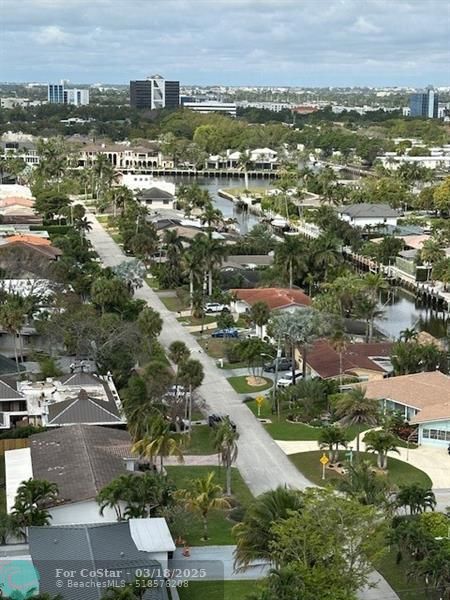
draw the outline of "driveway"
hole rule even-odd
[[[239,450],[236,465],[249,488],[255,496],[279,486],[287,486],[299,489],[314,486],[294,466],[283,451],[255,418],[250,410],[242,402],[242,398],[232,389],[227,380],[229,374],[217,368],[215,361],[205,354],[195,338],[177,321],[176,315],[167,309],[153,290],[144,282],[143,287],[136,291],[135,296],[146,301],[148,305],[159,312],[163,320],[163,327],[159,340],[166,349],[175,340],[184,341],[194,357],[202,362],[205,374],[204,382],[199,391],[209,408],[212,412],[228,414],[237,425],[240,436],[238,444]],[[92,230],[86,234],[105,266],[114,267],[127,259],[120,248],[103,228],[91,212],[87,216],[92,225]],[[361,591],[362,600],[369,600],[381,597],[387,600],[398,600],[397,596],[383,578],[375,572],[374,577],[379,578],[378,596],[372,594],[372,590]]]

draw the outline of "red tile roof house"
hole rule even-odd
[[[250,311],[251,306],[258,302],[265,302],[268,306],[270,310],[291,310],[294,308],[310,306],[311,300],[309,296],[299,289],[281,288],[252,288],[250,289],[235,289],[229,290],[235,299],[232,303],[232,311],[241,314],[245,313]],[[265,326],[261,328],[257,328],[257,333],[263,337],[265,334]]]
[[[365,381],[371,381],[383,378],[393,370],[389,359],[392,346],[392,342],[360,343],[348,343],[341,357],[327,340],[318,340],[307,351],[307,370],[311,375],[326,379],[339,378],[341,371],[345,375],[355,376]],[[299,354],[299,363],[303,362]]]

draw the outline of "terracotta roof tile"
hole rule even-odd
[[[307,306],[311,304],[311,300],[309,296],[299,289],[279,288],[256,288],[252,289],[235,289],[230,291],[239,299],[246,302],[251,305],[260,302],[265,302],[271,310],[292,306]]]

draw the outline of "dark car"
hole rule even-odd
[[[228,419],[233,430],[234,431],[236,431],[236,424],[232,421],[230,420],[228,415],[224,415],[212,414],[208,416],[208,426],[214,428],[218,427],[225,419]]]
[[[288,371],[292,369],[293,364],[292,359],[285,357],[280,357],[278,360],[278,372],[284,371]],[[272,362],[264,364],[264,371],[269,372],[276,372],[276,360],[273,360]]]
[[[237,338],[239,334],[237,329],[233,328],[227,328],[223,329],[220,329],[216,331],[211,334],[211,337],[216,338]]]

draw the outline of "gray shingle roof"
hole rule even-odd
[[[153,187],[142,191],[138,196],[138,198],[143,200],[150,199],[174,199],[173,195],[166,191],[156,187]]]
[[[398,217],[399,213],[388,205],[382,204],[361,203],[342,207],[337,209],[341,214],[345,214],[353,218],[376,217],[384,218],[391,217]]]
[[[0,400],[19,399],[25,399],[18,391],[13,388],[4,380],[0,380]]]
[[[89,425],[73,425],[30,436],[30,444],[33,474],[36,479],[44,479],[58,484],[59,491],[58,504],[71,503],[95,498],[100,490],[114,478],[126,472],[125,464],[122,456],[128,454],[131,446],[131,439],[127,431]]]
[[[150,558],[148,553],[137,550],[130,533],[128,522],[103,524],[39,527],[30,527],[29,532],[29,541],[32,560],[40,575],[40,591],[52,594],[62,594],[65,600],[99,600],[106,590],[101,587],[102,582],[117,580],[119,585],[119,580],[133,581],[137,569],[154,569],[155,575],[154,580],[159,579],[158,572],[161,568],[161,564]],[[87,580],[92,583],[90,587],[69,587],[65,585],[58,589],[56,582],[65,578],[56,577],[56,568],[75,572],[72,581],[77,581],[81,584]],[[147,591],[143,600],[164,600],[168,597],[162,585]],[[112,575],[83,578],[81,570],[86,568],[88,572],[103,569],[120,572],[120,576],[116,578]]]
[[[53,426],[57,425],[88,424],[92,425],[109,423],[114,424],[121,424],[123,422],[116,405],[113,399],[108,396],[108,400],[96,398],[88,394],[85,389],[81,389],[77,396],[54,404],[49,405],[48,425]]]

